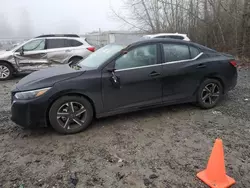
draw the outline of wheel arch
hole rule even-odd
[[[199,84],[194,93],[194,95],[196,95],[198,91],[201,84],[207,79],[214,79],[220,82],[222,86],[223,94],[225,93],[225,84],[222,77],[217,74],[209,74],[211,75],[207,75],[203,77],[203,80],[202,78]]]
[[[76,58],[80,58],[83,59],[83,57],[78,55],[74,55],[70,57],[68,61],[68,64],[72,59]]]
[[[83,97],[89,101],[93,109],[94,117],[96,117],[96,109],[94,103],[94,102],[89,96],[84,93],[78,91],[74,91],[68,90],[70,91],[66,91],[60,92],[52,96],[49,100],[49,104],[46,111],[46,119],[47,125],[50,125],[49,118],[49,112],[51,108],[51,107],[55,101],[64,96],[76,96]]]
[[[12,63],[8,61],[4,60],[0,60],[0,63],[5,63],[11,66],[13,70],[13,72],[16,72],[16,69]]]
[[[222,86],[223,93],[224,95],[225,88],[225,84],[222,78],[218,75],[209,75],[211,76],[207,76],[203,81],[206,79],[214,79],[219,81]]]

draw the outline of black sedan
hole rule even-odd
[[[197,102],[201,108],[207,109],[216,106],[223,95],[235,87],[237,80],[237,75],[236,62],[232,56],[220,53],[206,47],[190,42],[180,40],[168,39],[151,39],[134,43],[124,48],[123,46],[114,44],[108,45],[100,49],[74,66],[65,65],[47,69],[33,73],[22,79],[12,91],[12,120],[23,127],[29,127],[43,125],[50,125],[57,131],[61,133],[75,133],[86,129],[91,123],[93,118],[96,118],[161,106],[180,103]]]

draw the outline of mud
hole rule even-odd
[[[237,183],[234,187],[250,188],[250,83],[250,68],[242,67],[239,72],[239,78],[237,87],[227,95],[218,107],[210,110],[202,110],[190,104],[165,107],[110,117],[97,120],[84,132],[78,134],[62,136],[58,134],[50,128],[46,128],[35,130],[24,130],[10,121],[10,97],[9,92],[13,86],[20,78],[0,83],[0,184],[2,188],[17,187],[32,188],[36,187],[47,188],[67,188],[104,187],[108,188],[127,187],[139,187],[180,188],[196,187],[203,188],[207,187],[196,178],[196,173],[205,168],[214,140],[218,137],[223,139],[225,153],[227,173],[236,179]]]

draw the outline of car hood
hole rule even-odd
[[[20,80],[16,85],[13,90],[24,91],[32,90],[41,88],[50,87],[54,85],[56,83],[65,80],[75,77],[79,76],[85,72],[84,70],[77,70],[72,68],[68,65],[62,65],[56,67],[45,69],[38,71],[34,72]]]
[[[13,55],[13,52],[12,51],[0,50],[0,61],[2,59],[6,59]]]
[[[6,52],[5,50],[0,50],[0,55]]]

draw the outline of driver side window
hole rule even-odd
[[[29,42],[24,45],[23,45],[22,49],[23,47],[23,51],[29,51],[40,50],[44,50],[45,48],[45,39],[36,39],[38,40],[34,40]]]
[[[147,45],[138,47],[132,50],[118,58],[115,62],[115,69],[117,70],[122,69],[133,68],[150,65],[157,64],[157,45],[155,44],[151,44],[153,45]]]

